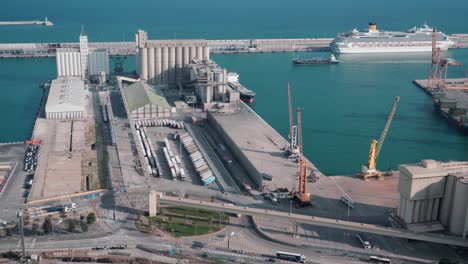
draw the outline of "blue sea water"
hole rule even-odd
[[[213,55],[213,59],[229,70],[238,72],[243,83],[257,93],[254,109],[284,135],[287,135],[287,118],[286,84],[292,82],[294,105],[303,108],[303,117],[306,155],[328,174],[357,172],[366,161],[370,140],[379,136],[395,96],[401,96],[400,105],[379,159],[381,167],[426,159],[457,160],[468,159],[468,139],[449,126],[433,109],[430,98],[410,82],[414,79],[426,77],[429,65],[428,56],[365,56],[343,57],[341,65],[302,67],[293,66],[289,61],[295,56],[328,56],[326,54],[269,53],[271,54]],[[93,1],[19,0],[2,3],[0,21],[42,19],[46,17],[54,23],[55,27],[31,26],[0,26],[0,43],[31,42],[76,42],[78,33],[83,25],[91,41],[133,41],[135,31],[140,28],[147,30],[151,38],[197,38],[220,39],[256,38],[329,37],[354,28],[364,28],[370,20],[378,23],[379,28],[391,30],[403,30],[426,21],[447,33],[468,33],[468,1],[460,0],[435,1],[419,0],[372,1],[368,0],[344,1],[321,1],[299,0],[295,1],[261,0],[253,1],[185,0],[169,1],[137,0],[133,1],[111,0]],[[37,85],[55,77],[55,59],[0,59],[0,86],[2,90],[0,98],[0,142],[23,140],[30,136],[34,119],[42,94]],[[452,50],[449,55],[468,65],[468,50]],[[467,75],[463,67],[449,71],[453,78]],[[129,60],[126,69],[135,67]]]

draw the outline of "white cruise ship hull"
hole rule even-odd
[[[331,48],[333,52],[339,54],[350,54],[357,53],[355,54],[372,53],[402,53],[425,52],[431,52],[433,48],[429,45],[425,45],[423,46],[405,46],[383,47],[363,47],[355,46],[339,47],[335,46]],[[446,50],[450,47],[450,43],[442,43],[437,45],[441,50]]]

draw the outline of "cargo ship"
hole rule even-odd
[[[434,29],[425,24],[421,27],[413,27],[405,32],[393,31],[382,31],[377,29],[377,24],[370,22],[366,33],[354,29],[350,32],[340,34],[330,43],[331,51],[337,54],[343,53],[373,53],[396,52],[431,52],[432,48],[432,34]],[[440,31],[436,31],[436,46],[442,50],[446,50],[456,43],[448,36]]]
[[[301,65],[316,64],[338,64],[339,62],[334,55],[335,54],[331,54],[329,58],[315,58],[303,59],[295,58],[292,60],[293,64]]]
[[[240,95],[240,99],[246,103],[248,104],[252,104],[254,102],[254,98],[256,94],[256,93],[248,89],[241,84],[239,82],[239,75],[236,73],[231,72],[227,74],[227,82],[229,86],[233,89],[238,91]]]

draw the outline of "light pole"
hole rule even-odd
[[[22,210],[19,210],[17,213],[17,215],[19,219],[19,228],[21,240],[22,256],[21,260],[24,261],[26,260],[26,256],[24,240],[23,220],[23,214]]]
[[[228,234],[228,238],[227,243],[228,241],[227,246],[229,250],[230,248],[230,238],[235,235],[235,232],[231,232],[229,236]]]

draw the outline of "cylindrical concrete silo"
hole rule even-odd
[[[141,68],[141,73],[140,77],[144,80],[147,80],[148,78],[148,52],[148,48],[142,48],[141,51],[141,64],[142,70]]]
[[[80,73],[82,72],[78,73],[79,72],[76,64],[77,58],[78,53],[72,53],[71,56],[71,70],[73,73],[73,74],[78,76],[82,74]]]
[[[209,59],[209,48],[210,47],[207,46],[203,47],[203,54],[202,54],[204,59]]]
[[[154,83],[155,71],[154,49],[153,47],[149,47],[148,50],[148,56],[147,60],[148,64],[148,80],[150,83]]]
[[[215,84],[213,87],[214,91],[213,92],[213,97],[215,101],[219,101],[222,100],[223,96],[223,87],[224,89],[223,82],[223,72],[221,71],[217,72],[214,72],[214,80]]]
[[[192,46],[190,46],[189,53],[189,63],[192,63],[192,60],[196,58],[197,57],[196,54],[196,47]]]
[[[77,75],[80,76],[82,75],[81,62],[81,60],[80,53],[75,53],[75,67],[77,70]]]
[[[183,73],[182,72],[183,54],[183,47],[178,46],[177,48],[176,46],[176,52],[175,65],[176,85],[178,82],[182,82],[184,79]]]
[[[197,48],[196,54],[197,58],[201,60],[202,58],[203,60],[203,47],[199,46]]]
[[[141,75],[140,59],[141,53],[141,48],[137,48],[136,51],[136,57],[135,55],[136,63],[136,69],[137,75]]]
[[[66,52],[65,55],[64,59],[66,76],[72,76],[75,74],[72,71],[71,66],[71,62],[73,58],[72,57],[72,53],[70,52]]]
[[[188,46],[184,46],[183,49],[183,56],[182,54],[183,59],[182,66],[185,68],[190,62],[190,57],[189,48]]]
[[[185,80],[188,80],[189,78],[189,69],[188,65],[190,61],[190,54],[189,50],[190,50],[188,46],[184,46],[182,52],[183,52],[183,56],[182,71],[183,77],[181,77]]]
[[[466,219],[465,220],[466,212],[466,204],[468,200],[468,184],[462,180],[455,179],[455,183],[452,201],[451,210],[451,215],[449,218],[449,226],[448,231],[457,235],[463,235]],[[465,208],[460,210],[455,208]],[[456,177],[451,175],[447,177]]]
[[[162,47],[161,53],[162,57],[162,69],[161,76],[162,74],[161,83],[166,84],[168,83],[168,64],[169,56],[168,47]]]
[[[162,58],[161,55],[161,47],[155,47],[155,83],[157,84],[161,83]]]
[[[175,84],[175,56],[176,50],[175,52],[175,47],[169,47],[169,72],[168,83],[171,84]]]
[[[57,75],[58,77],[62,76],[61,63],[61,53],[58,53],[56,57],[56,61]]]

